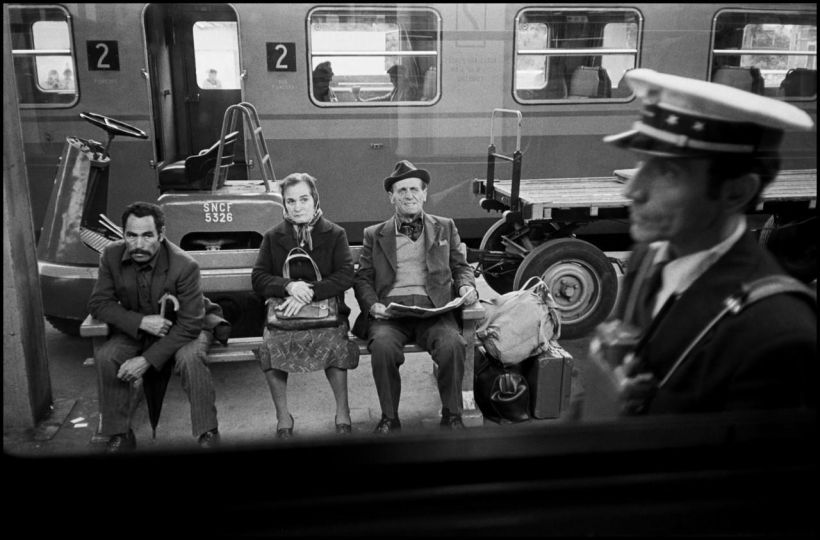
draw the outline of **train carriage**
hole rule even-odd
[[[263,182],[263,167],[247,117],[241,118],[225,181],[228,191],[218,196],[210,181],[214,163],[208,162],[195,174],[185,172],[185,159],[216,147],[229,104],[253,103],[274,175],[306,170],[320,180],[323,210],[346,229],[352,243],[361,242],[363,227],[388,217],[390,210],[380,184],[397,160],[407,159],[432,173],[427,211],[453,217],[468,245],[497,251],[507,231],[497,215],[478,206],[473,180],[487,177],[487,139],[511,152],[519,140],[522,177],[568,179],[614,177],[614,171],[634,166],[628,155],[601,144],[602,136],[627,129],[639,106],[622,81],[625,72],[638,66],[723,83],[792,102],[816,117],[816,8],[814,4],[165,4],[143,4],[8,4],[5,8],[12,35],[12,51],[46,314],[56,327],[73,332],[86,313],[84,306],[95,277],[98,254],[80,239],[80,227],[108,235],[100,213],[116,220],[121,209],[132,200],[156,200],[167,207],[173,240],[200,259],[207,292],[227,308],[240,335],[258,333],[260,311],[249,291],[249,264],[265,230],[282,219],[269,189],[258,196],[267,203],[253,209],[228,211],[243,181]],[[65,148],[68,137],[104,137],[79,116],[86,112],[119,120],[146,134],[146,138],[119,137],[107,145],[110,159],[94,189],[68,166]],[[520,244],[530,251],[549,240],[586,239],[599,251],[628,249],[624,214],[603,214],[537,228]],[[816,133],[786,135],[783,169],[811,171],[816,168]],[[603,307],[581,309],[576,330],[588,328],[609,311]],[[522,122],[506,119],[491,123],[491,112],[498,108],[520,111]],[[515,287],[515,281],[488,273],[488,281],[496,288]],[[801,222],[816,211],[810,203],[787,219]],[[604,282],[591,281],[591,301],[600,303]]]

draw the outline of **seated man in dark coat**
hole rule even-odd
[[[107,447],[109,453],[135,449],[136,445],[134,434],[130,427],[129,409],[131,386],[150,370],[159,370],[169,361],[175,362],[175,371],[181,375],[183,388],[188,396],[191,406],[192,432],[202,447],[218,445],[219,439],[213,382],[205,360],[208,348],[214,340],[213,329],[228,322],[221,318],[221,308],[204,297],[201,289],[199,266],[193,258],[165,238],[164,214],[158,206],[150,203],[137,202],[127,207],[122,217],[124,239],[107,246],[101,255],[98,278],[88,304],[90,314],[111,325],[113,332],[108,341],[96,352],[95,359],[101,382],[100,404],[102,419],[101,434],[110,437]],[[172,295],[178,302],[174,321],[170,321],[171,314],[161,315],[166,295]]]
[[[353,330],[354,334],[368,341],[373,373],[382,412],[376,433],[388,433],[401,429],[398,411],[401,388],[399,368],[404,361],[403,346],[411,339],[429,352],[438,367],[437,382],[442,404],[442,428],[463,429],[461,386],[464,368],[465,344],[452,311],[428,318],[400,317],[390,313],[386,308],[391,302],[428,308],[440,307],[454,299],[454,295],[467,296],[466,303],[471,304],[477,300],[473,271],[459,250],[460,238],[453,220],[424,213],[423,208],[430,179],[428,172],[417,168],[407,161],[399,161],[391,175],[383,181],[396,214],[386,221],[365,229],[359,268],[354,281],[354,290],[361,309]]]

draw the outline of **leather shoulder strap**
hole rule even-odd
[[[797,279],[784,275],[770,275],[742,285],[741,290],[725,299],[723,308],[688,345],[658,385],[658,387],[663,387],[688,356],[689,354],[720,320],[729,315],[736,315],[746,307],[760,300],[776,294],[791,293],[809,298],[816,311],[818,306],[815,292]]]

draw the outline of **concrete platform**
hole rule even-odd
[[[63,335],[46,323],[46,338],[55,407],[53,415],[34,430],[4,430],[4,452],[23,456],[82,455],[101,452],[104,445],[92,442],[99,420],[94,367],[82,365],[91,354],[90,340]],[[255,362],[211,365],[216,391],[219,426],[224,445],[242,445],[286,443],[275,439],[276,418],[272,399],[262,373]],[[408,354],[402,369],[402,393],[399,413],[404,433],[418,433],[427,430],[439,430],[440,401],[433,376],[433,362],[426,353]],[[299,438],[334,436],[334,403],[332,392],[323,372],[290,375],[288,389],[289,407],[295,419],[294,435]],[[145,403],[141,404],[135,417],[134,427],[140,451],[180,450],[198,448],[191,432],[189,405],[178,377],[173,377],[168,388],[155,441],[152,438]],[[349,399],[354,436],[375,436],[371,433],[380,417],[380,410],[371,371],[370,356],[362,356],[358,368],[348,372]],[[514,429],[514,425],[500,425],[484,420],[478,411],[465,411],[464,424],[471,429]],[[587,339],[560,342],[575,358],[586,350]],[[497,294],[479,279],[479,292],[482,298],[491,298]],[[358,311],[352,292],[348,291],[347,303],[354,311],[349,320],[353,321]],[[547,424],[562,420],[539,420]]]

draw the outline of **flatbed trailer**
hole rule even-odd
[[[612,260],[596,245],[576,237],[577,230],[599,220],[628,220],[630,200],[624,195],[625,183],[638,169],[615,170],[612,176],[565,178],[521,178],[520,126],[521,112],[513,110],[497,109],[493,111],[486,178],[473,180],[473,192],[480,197],[481,208],[502,213],[502,217],[485,234],[479,249],[471,254],[471,260],[478,262],[478,270],[495,290],[502,293],[517,289],[532,276],[540,276],[549,286],[562,312],[562,336],[568,338],[580,337],[588,332],[608,315],[615,303],[618,281]],[[777,253],[789,271],[808,282],[817,277],[816,254],[816,169],[782,170],[773,183],[767,187],[753,213],[768,217],[761,231],[760,241]],[[515,152],[510,156],[497,153],[493,140],[494,122],[497,112],[518,115],[518,133]],[[512,162],[512,179],[500,180],[495,178],[495,159]]]

